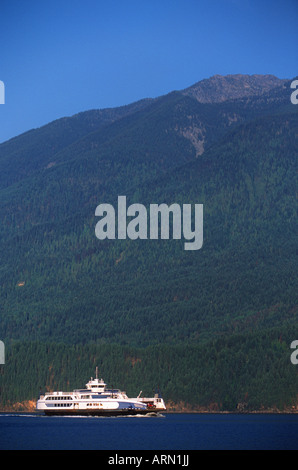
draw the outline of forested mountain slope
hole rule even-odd
[[[56,344],[66,369],[70,369],[69,351],[78,343],[89,352],[91,347],[98,348],[96,355],[106,354],[105,344],[125,359],[129,347],[133,348],[132,357],[141,354],[139,348],[145,348],[139,371],[145,374],[156,353],[161,368],[163,354],[169,371],[159,385],[166,389],[167,399],[205,405],[214,401],[230,408],[242,400],[245,387],[252,378],[253,368],[239,372],[242,385],[237,387],[237,374],[233,376],[233,398],[229,401],[227,388],[214,397],[206,384],[217,371],[213,359],[218,363],[220,354],[230,348],[236,353],[233,337],[237,334],[239,352],[242,337],[248,349],[245,360],[257,365],[254,344],[265,354],[269,343],[260,341],[267,336],[272,338],[272,362],[269,368],[282,363],[292,383],[286,394],[286,380],[277,394],[267,400],[267,405],[290,404],[297,379],[285,341],[297,339],[297,278],[296,274],[297,220],[297,143],[298,113],[290,101],[289,82],[269,77],[216,78],[222,95],[215,94],[209,101],[198,97],[206,90],[206,83],[195,86],[196,94],[177,91],[153,100],[145,100],[117,110],[92,111],[55,122],[0,145],[1,189],[1,269],[0,273],[1,319],[1,336],[18,365],[25,347],[34,358],[47,344],[56,362],[55,379],[59,382],[59,357],[52,351]],[[95,235],[95,208],[101,203],[117,204],[118,195],[127,195],[127,205],[136,202],[148,206],[153,203],[204,204],[204,245],[199,251],[184,251],[184,240],[98,240]],[[255,387],[249,407],[259,406],[266,401],[266,370],[258,364],[259,380],[252,381]],[[176,385],[185,376],[190,378],[195,367],[206,367],[192,401],[188,387],[175,394]],[[204,348],[218,348],[215,358],[195,365],[186,359],[191,354],[203,354]],[[178,353],[186,360],[176,370],[169,359]],[[48,383],[41,370],[49,367],[44,356],[39,377]],[[127,379],[138,370],[133,367],[127,371]],[[15,399],[28,398],[29,388],[25,395],[20,392]],[[229,359],[226,374],[234,368]],[[111,377],[113,366],[109,365],[106,374]],[[160,343],[167,351],[160,352]],[[197,387],[191,378],[188,384]]]

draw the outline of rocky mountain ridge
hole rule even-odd
[[[259,75],[233,74],[224,76],[222,75],[216,75],[198,82],[191,86],[181,91],[184,94],[192,97],[201,103],[221,103],[228,100],[233,100],[265,94],[276,88],[281,88],[285,86],[289,83],[289,79],[280,79],[273,75]]]

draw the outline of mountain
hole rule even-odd
[[[234,409],[241,403],[249,408],[277,406],[281,407],[296,403],[297,373],[291,362],[289,344],[297,338],[297,261],[295,257],[297,242],[297,109],[290,101],[290,81],[270,76],[237,76],[211,77],[187,89],[115,109],[93,110],[55,121],[0,145],[1,217],[1,268],[0,272],[1,334],[7,348],[8,359],[0,379],[3,392],[2,402],[33,398],[39,391],[30,383],[66,386],[68,375],[74,382],[85,379],[83,373],[93,374],[95,359],[111,381],[116,371],[126,384],[135,383],[147,376],[153,379],[152,368],[168,400],[185,402],[198,407],[216,402],[218,409]],[[103,202],[116,206],[119,194],[127,196],[127,204],[139,203],[148,208],[152,203],[204,204],[204,244],[199,251],[185,251],[184,240],[97,240],[95,208]],[[23,389],[15,388],[14,369],[25,379]],[[77,357],[78,364],[72,373],[72,357]],[[281,381],[277,391],[271,388],[277,382],[276,373]]]
[[[117,108],[111,109],[93,110],[77,114],[71,117],[67,117],[56,120],[38,129],[33,129],[0,145],[0,187],[6,187],[14,183],[30,176],[40,169],[48,168],[54,164],[52,157],[64,149],[70,144],[80,140],[84,136],[100,128],[112,123],[116,120],[129,115],[146,106],[151,100],[148,99]]]
[[[268,94],[273,90],[288,86],[288,80],[284,79],[280,79],[272,75],[245,75],[237,74],[235,75],[228,75],[226,76],[216,75],[208,79],[203,80],[182,91],[185,94],[194,98],[201,103],[216,103],[248,97],[253,97]]]

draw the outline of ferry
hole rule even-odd
[[[142,390],[136,398],[128,398],[125,392],[118,389],[110,389],[106,388],[106,384],[103,380],[98,378],[98,368],[96,368],[96,375],[95,379],[91,378],[87,384],[85,389],[78,389],[71,392],[56,391],[46,393],[40,396],[37,401],[36,408],[38,412],[42,412],[46,415],[57,415],[61,416],[70,415],[93,416],[110,416],[133,415],[146,415],[150,414],[154,415],[166,410],[165,402],[158,392],[151,398],[141,398]]]

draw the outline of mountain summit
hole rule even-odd
[[[280,79],[273,75],[248,75],[236,74],[234,75],[228,75],[224,76],[220,75],[216,75],[198,82],[182,91],[183,94],[191,96],[201,103],[218,103],[228,100],[232,100],[267,93],[274,88],[282,87],[289,81],[286,79]]]

